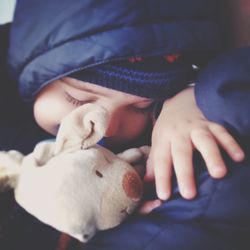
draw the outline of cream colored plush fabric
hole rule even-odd
[[[148,147],[130,149],[117,155],[96,144],[103,136],[109,122],[107,110],[92,104],[86,104],[71,112],[62,122],[55,142],[51,141],[46,141],[39,143],[31,154],[24,156],[16,151],[0,152],[0,189],[3,191],[9,188],[14,188],[16,201],[28,212],[43,222],[57,229],[70,235],[83,242],[87,242],[97,231],[114,227],[123,221],[139,204],[143,194],[143,187],[141,178],[132,165],[146,159],[148,152]]]

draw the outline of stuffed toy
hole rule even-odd
[[[19,205],[42,222],[83,242],[87,242],[99,230],[109,229],[118,225],[133,212],[140,202],[143,194],[143,186],[142,181],[143,167],[149,151],[147,146],[127,150],[117,155],[97,144],[104,134],[109,122],[108,112],[104,108],[91,104],[86,104],[74,110],[62,120],[57,136],[55,140],[39,142],[33,152],[26,156],[15,150],[0,152],[0,191],[14,189],[14,197]]]

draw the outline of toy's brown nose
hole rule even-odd
[[[125,192],[128,197],[136,201],[140,199],[142,195],[143,189],[142,182],[140,178],[137,173],[130,171],[123,176],[123,180],[122,185]]]

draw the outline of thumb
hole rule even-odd
[[[154,209],[158,207],[162,204],[162,201],[158,199],[154,200],[151,200],[144,202],[140,208],[139,207],[138,213],[142,215],[144,215],[148,214]]]

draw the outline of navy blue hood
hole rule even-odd
[[[212,0],[125,0],[101,1],[97,0],[18,0],[10,35],[10,44],[8,58],[10,73],[18,84],[23,99],[31,102],[39,90],[53,80],[57,79],[77,71],[107,62],[124,59],[134,56],[142,56],[146,57],[188,52],[207,53],[218,50],[221,46],[220,30],[218,26],[218,0]]]

